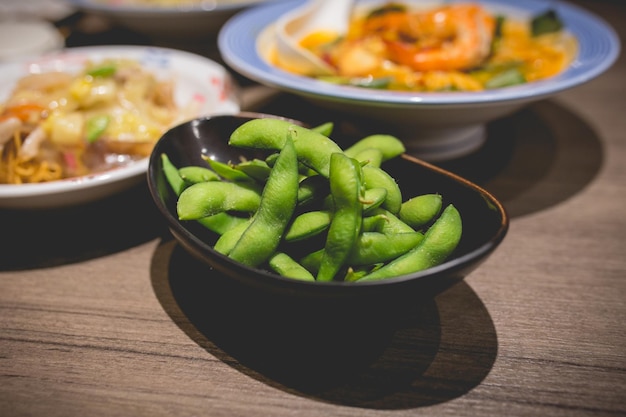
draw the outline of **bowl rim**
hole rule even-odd
[[[276,0],[251,0],[232,3],[227,2],[223,3],[218,0],[206,3],[207,2],[194,3],[186,5],[170,6],[161,6],[157,7],[148,5],[134,4],[130,2],[123,2],[114,5],[110,4],[105,1],[89,0],[66,0],[72,6],[84,10],[106,14],[115,15],[125,14],[133,17],[150,16],[168,16],[173,14],[182,15],[202,15],[221,12],[229,12],[238,10],[256,5],[264,1],[278,1]]]
[[[196,250],[203,252],[209,251],[211,255],[219,258],[222,264],[226,263],[236,270],[243,271],[249,275],[255,275],[255,279],[261,278],[265,281],[279,283],[282,287],[297,289],[310,289],[322,291],[329,288],[357,288],[365,289],[375,287],[397,285],[418,280],[423,280],[436,275],[444,271],[456,272],[467,268],[473,264],[475,259],[481,259],[496,249],[502,241],[508,232],[510,221],[508,214],[503,204],[492,194],[480,186],[456,174],[408,154],[402,154],[400,158],[442,175],[469,188],[478,193],[490,203],[497,211],[501,218],[497,231],[485,243],[463,255],[448,260],[437,266],[415,273],[402,275],[374,281],[354,282],[335,281],[325,282],[313,282],[298,280],[282,276],[267,270],[250,267],[235,261],[227,256],[217,252],[208,244],[186,227],[173,215],[161,199],[157,182],[161,165],[161,159],[158,151],[166,140],[170,140],[164,135],[156,144],[150,156],[147,179],[149,191],[158,210],[165,219],[174,236],[183,235],[189,240]],[[248,117],[275,117],[277,116],[251,112],[241,112],[233,115],[218,115],[197,118],[173,128],[170,132],[175,129],[184,129],[186,125],[205,122],[210,119],[241,116]],[[210,265],[215,266],[203,258],[201,259]]]
[[[395,92],[346,86],[339,86],[286,72],[268,63],[261,55],[257,44],[251,43],[245,39],[261,39],[278,16],[302,4],[306,0],[288,0],[279,3],[258,5],[243,11],[227,21],[218,34],[218,47],[225,62],[240,73],[263,84],[307,96],[345,102],[356,102],[373,106],[431,108],[445,107],[493,106],[508,102],[536,100],[590,81],[608,69],[618,58],[621,47],[620,40],[614,29],[602,18],[578,6],[557,0],[552,0],[549,4],[561,15],[568,25],[572,25],[578,31],[594,35],[585,37],[578,33],[581,51],[567,70],[552,78],[513,87],[475,92],[433,93]],[[488,7],[514,8],[526,13],[530,10],[546,10],[546,3],[539,0],[480,0]],[[588,46],[589,41],[596,43]]]

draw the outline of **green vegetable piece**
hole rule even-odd
[[[398,217],[404,222],[413,228],[418,229],[432,221],[439,213],[442,207],[442,197],[438,194],[426,194],[414,197],[404,202],[401,207]]]
[[[382,162],[386,161],[396,157],[404,153],[406,149],[403,143],[397,138],[395,136],[383,134],[374,134],[361,139],[343,151],[349,156],[354,158],[355,156],[366,149],[372,148],[377,149],[382,153]]]
[[[232,250],[236,245],[245,231],[248,227],[251,222],[251,219],[246,219],[245,221],[239,224],[235,225],[229,229],[223,232],[216,242],[214,246],[214,250],[224,255],[228,256]]]
[[[177,212],[180,220],[195,220],[213,215],[220,212],[231,211],[254,212],[259,208],[261,197],[257,191],[240,185],[236,183],[217,181],[210,181],[191,185],[181,193],[177,203]]]
[[[254,182],[254,179],[242,171],[234,168],[231,164],[211,159],[207,157],[203,156],[203,158],[218,175],[224,179],[231,181],[240,182]]]
[[[97,115],[87,119],[85,127],[86,139],[87,143],[92,143],[99,139],[105,131],[108,126],[110,122],[110,117],[107,115]]]
[[[362,232],[376,232],[383,233],[385,226],[389,219],[383,214],[377,214],[375,215],[369,215],[364,217],[362,221]]]
[[[411,233],[417,231],[408,225],[400,219],[395,215],[387,210],[381,208],[377,208],[371,212],[369,217],[381,217],[385,220],[381,225],[380,220],[376,219],[376,224],[381,228],[378,230],[374,230],[385,234],[406,233]],[[367,216],[364,221],[368,219]]]
[[[240,224],[249,222],[249,218],[235,216],[225,212],[221,212],[214,215],[202,218],[197,220],[200,224],[204,226],[208,229],[220,235],[222,235],[232,229],[239,226]]]
[[[360,162],[372,167],[380,167],[383,161],[383,154],[381,150],[374,148],[366,148],[356,153],[353,157]]]
[[[343,265],[360,233],[362,218],[362,207],[361,200],[362,196],[361,169],[359,162],[341,152],[331,154],[329,174],[331,195],[333,196],[334,206],[333,216],[328,232],[322,261],[316,277],[318,281],[332,281]]]
[[[258,159],[252,159],[254,160],[245,161],[240,163],[233,166],[234,169],[241,171],[251,178],[252,178],[259,182],[264,183],[268,178],[271,171],[271,167],[266,163],[268,162]]]
[[[328,211],[310,211],[298,215],[292,222],[285,233],[284,240],[287,242],[299,241],[319,234],[328,228],[331,222],[331,213]]]
[[[304,256],[300,260],[300,264],[308,270],[312,274],[315,276],[318,273],[320,265],[324,256],[324,248],[317,250],[308,254]]]
[[[421,233],[417,232],[393,234],[386,234],[375,232],[363,232],[357,240],[347,259],[347,264],[354,266],[359,266],[370,265],[390,261],[408,252],[420,243],[425,236]]]
[[[327,178],[329,175],[330,157],[332,153],[342,152],[341,148],[329,138],[318,132],[296,125],[284,120],[269,118],[252,119],[241,125],[231,134],[229,142],[232,146],[248,148],[278,150],[283,149],[287,136],[291,135],[298,159],[303,164]]]
[[[365,276],[370,273],[384,265],[383,263],[379,263],[371,265],[356,267],[349,267],[344,278],[344,281],[349,282],[353,282],[357,281]]]
[[[315,281],[314,276],[305,268],[288,255],[281,252],[277,252],[268,261],[270,268],[282,276],[305,281]]]
[[[381,207],[395,214],[399,212],[403,200],[401,191],[394,178],[390,176],[387,172],[379,168],[368,166],[367,165],[363,167],[363,180],[365,189],[384,188],[387,190],[387,195]]]
[[[165,176],[168,183],[176,195],[179,196],[188,185],[184,180],[180,177],[178,168],[174,165],[166,154],[162,152],[161,156],[162,166],[163,172]]]
[[[181,167],[178,171],[181,178],[189,185],[202,182],[213,181],[219,181],[220,179],[217,173],[207,168],[198,166],[188,166],[184,167]]]
[[[297,201],[299,175],[298,170],[298,162],[295,148],[290,136],[288,136],[263,190],[260,206],[254,215],[251,222],[235,246],[229,254],[230,258],[250,266],[255,267],[265,262],[274,254],[289,223],[294,213]]]
[[[379,269],[361,278],[358,282],[382,279],[404,275],[424,270],[441,264],[454,250],[457,246],[461,238],[462,230],[462,221],[458,210],[452,205],[448,205],[441,215],[426,232],[422,241],[415,248],[385,265]]]
[[[564,26],[563,23],[557,14],[555,10],[550,9],[543,13],[535,16],[531,21],[531,32],[533,36],[537,36],[549,33],[557,32],[562,30]]]
[[[363,214],[366,215],[381,206],[384,202],[387,196],[387,189],[383,188],[372,188],[364,190],[364,195],[362,199],[363,209]]]
[[[95,77],[109,77],[115,74],[118,68],[113,64],[105,64],[100,66],[97,66],[86,71],[87,75]]]
[[[332,122],[327,122],[310,129],[316,132],[320,133],[329,138],[333,131],[334,127],[334,123]]]
[[[521,71],[517,68],[511,68],[495,74],[485,82],[485,88],[489,89],[493,89],[506,87],[510,86],[523,84],[526,83],[526,79]]]

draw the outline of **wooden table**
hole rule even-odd
[[[317,359],[290,355],[291,363],[269,354],[273,342],[258,331],[251,337],[244,318],[256,312],[230,309],[210,294],[194,294],[187,277],[212,277],[172,239],[155,209],[144,184],[112,198],[80,208],[32,212],[0,210],[2,246],[0,253],[0,415],[5,416],[395,416],[626,416],[626,214],[626,62],[621,56],[613,67],[597,79],[490,124],[488,143],[475,155],[442,165],[483,185],[503,202],[512,217],[509,233],[496,253],[462,282],[422,305],[394,333],[363,339],[363,349],[379,353],[350,372],[330,368],[313,376],[303,373],[282,379],[280,369]],[[320,119],[336,116],[294,98],[242,80],[244,108]],[[626,31],[626,5],[621,2],[583,0],[575,2],[607,18],[624,38]],[[346,342],[329,340],[343,356]]]

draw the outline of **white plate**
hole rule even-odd
[[[489,9],[506,15],[527,18],[553,8],[563,20],[567,30],[577,37],[579,48],[578,55],[564,72],[552,78],[512,87],[476,92],[420,93],[370,89],[336,85],[286,72],[268,62],[265,55],[274,40],[273,25],[280,16],[302,5],[307,0],[290,0],[255,7],[237,14],[224,25],[218,36],[219,50],[225,62],[236,71],[257,82],[299,95],[321,106],[389,124],[405,142],[410,153],[431,161],[453,158],[475,150],[484,141],[484,123],[514,112],[522,106],[587,82],[600,75],[612,65],[620,53],[620,41],[614,30],[604,20],[577,6],[556,0],[483,0],[479,2]],[[357,6],[379,4],[382,0],[359,0]],[[402,0],[406,3],[421,2],[425,0]]]
[[[215,35],[226,21],[236,13],[244,8],[272,0],[205,0],[192,4],[173,6],[164,6],[144,5],[134,0],[68,0],[69,4],[79,10],[107,18],[132,30],[154,38],[167,39],[187,39],[200,38]]]
[[[0,102],[6,101],[17,80],[29,73],[45,72],[55,70],[69,72],[79,72],[87,60],[99,61],[106,58],[130,58],[136,60],[161,79],[172,79],[175,84],[175,100],[180,107],[194,101],[200,106],[198,115],[203,116],[215,114],[233,114],[241,111],[233,82],[225,68],[213,61],[191,53],[163,48],[131,46],[99,46],[89,47],[69,48],[61,52],[28,58],[0,65]],[[128,188],[145,180],[148,163],[148,158],[144,158],[136,163],[102,173],[69,179],[37,184],[10,185],[0,184],[0,207],[9,208],[48,208],[85,203],[99,199]]]

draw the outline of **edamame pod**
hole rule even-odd
[[[270,174],[262,193],[260,206],[254,215],[251,222],[228,256],[233,259],[249,266],[256,267],[269,259],[277,249],[285,230],[292,217],[296,206],[299,182],[298,163],[296,152],[292,141],[289,136]]]
[[[452,205],[448,205],[439,217],[428,230],[425,234],[422,242],[406,254],[399,257],[373,272],[359,279],[359,282],[364,281],[376,280],[408,274],[424,270],[442,263],[454,250],[460,241],[462,228],[462,221],[458,210]]]
[[[362,218],[361,168],[359,162],[341,152],[331,154],[329,175],[331,195],[333,196],[334,208],[332,220],[328,232],[324,253],[316,279],[320,281],[332,281],[343,265],[360,233]]]
[[[380,167],[383,161],[383,153],[379,149],[373,148],[366,148],[353,155],[354,159],[373,167]]]
[[[313,275],[305,268],[288,255],[281,252],[277,252],[268,261],[270,268],[279,274],[279,275],[295,279],[307,281],[314,281],[315,279]]]
[[[298,159],[302,163],[325,177],[329,176],[330,155],[333,153],[342,152],[341,148],[333,141],[323,134],[291,123],[282,119],[262,118],[248,121],[237,128],[230,136],[229,143],[234,146],[248,148],[280,150],[284,147],[288,133],[290,132]]]
[[[363,181],[365,189],[380,188],[385,188],[387,191],[387,195],[384,202],[382,203],[382,207],[395,214],[399,212],[403,200],[401,191],[397,183],[394,178],[390,176],[387,172],[379,168],[368,166],[367,165],[363,167]]]
[[[177,212],[180,220],[195,220],[213,215],[225,211],[233,211],[252,212],[256,211],[259,207],[261,200],[260,194],[252,189],[242,186],[236,183],[219,181],[211,181],[191,185],[180,194],[177,204]]]
[[[386,234],[374,232],[364,232],[358,238],[346,261],[349,266],[361,266],[390,261],[408,252],[420,243],[425,236],[419,232],[390,234]]]
[[[323,211],[310,211],[301,214],[294,219],[285,232],[284,240],[287,242],[292,242],[302,240],[316,235],[327,229],[331,222],[331,213],[328,211]]]
[[[219,237],[214,246],[214,249],[218,252],[224,255],[228,256],[239,240],[244,232],[250,224],[251,219],[247,219],[242,223],[238,224],[226,231]]]
[[[165,176],[168,183],[176,195],[178,196],[189,186],[180,176],[178,168],[173,164],[167,155],[164,152],[161,156],[162,166],[163,172]]]
[[[327,122],[310,129],[312,130],[322,134],[327,137],[330,137],[334,128],[334,123],[332,122]]]
[[[221,235],[243,223],[247,223],[250,219],[242,217],[235,216],[225,212],[221,212],[214,215],[198,219],[197,221],[208,229],[220,235]]]
[[[412,198],[402,203],[398,216],[402,221],[415,229],[418,229],[432,221],[440,212],[442,205],[442,197],[438,194],[424,194]]]
[[[366,189],[363,194],[364,194],[362,201],[363,207],[363,214],[366,215],[381,206],[384,202],[387,196],[387,189],[383,188],[372,188],[370,189]]]
[[[207,168],[198,166],[185,166],[187,167],[182,167],[178,170],[181,178],[189,185],[201,182],[214,181],[220,180],[219,175],[215,172]]]
[[[254,159],[242,162],[233,166],[234,169],[241,171],[250,177],[260,182],[264,183],[267,179],[271,171],[271,167],[266,163],[268,162],[258,159]]]
[[[380,150],[383,155],[383,162],[398,156],[405,152],[405,145],[397,138],[395,136],[383,134],[374,134],[361,139],[345,150],[346,155],[353,157],[365,149],[372,148]]]
[[[237,182],[252,182],[255,180],[244,172],[236,169],[232,166],[230,164],[207,158],[204,158],[208,163],[213,170],[221,177],[227,180]]]

